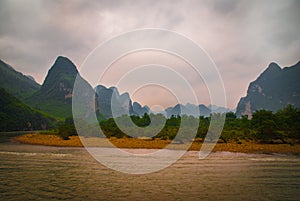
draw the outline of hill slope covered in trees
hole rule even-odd
[[[32,94],[40,89],[40,85],[33,80],[19,72],[18,72],[12,67],[4,62],[0,60],[0,86],[4,89],[9,93],[21,100],[23,100],[32,95]]]
[[[55,119],[32,108],[26,105],[16,98],[8,93],[2,88],[0,88],[0,131],[14,131],[33,130],[37,130],[48,129],[52,128],[54,123],[55,123]]]

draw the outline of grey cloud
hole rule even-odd
[[[115,0],[109,1],[84,1],[80,0],[68,1],[58,0],[50,1],[44,0],[38,1],[26,0],[28,1],[2,0],[0,4],[0,58],[11,64],[21,71],[35,76],[41,82],[56,56],[61,54],[67,56],[79,66],[85,58],[98,44],[115,35],[134,29],[150,27],[168,29],[182,33],[203,47],[211,56],[222,74],[226,86],[231,86],[226,89],[231,96],[239,97],[245,94],[240,91],[245,91],[249,82],[253,80],[272,60],[283,66],[291,65],[299,60],[300,44],[299,32],[300,6],[300,1],[294,0],[255,1],[235,0],[173,1],[157,1],[137,0],[119,1]],[[236,98],[230,100],[230,106],[235,108]],[[231,84],[235,78],[239,83],[235,85]]]
[[[221,14],[227,14],[231,13],[236,9],[238,8],[238,4],[242,2],[244,0],[237,1],[231,0],[227,1],[229,0],[214,0],[216,1],[211,1],[211,2],[213,5],[213,9]]]

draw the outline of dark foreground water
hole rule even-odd
[[[0,200],[7,200],[300,200],[300,157],[283,155],[239,154],[224,152],[214,153],[204,160],[199,160],[196,152],[189,152],[181,159],[171,166],[159,172],[143,175],[133,175],[116,172],[107,168],[96,161],[82,148],[64,148],[24,145],[10,142],[8,137],[0,137]]]

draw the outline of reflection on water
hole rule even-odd
[[[206,160],[198,160],[198,152],[189,152],[181,159],[170,167],[158,172],[144,175],[133,175],[116,172],[107,168],[96,161],[82,148],[65,148],[23,145],[10,142],[7,140],[0,143],[0,194],[1,200],[242,200],[297,200],[300,196],[300,158],[295,156],[277,155],[271,155],[237,154],[226,152],[213,153]]]

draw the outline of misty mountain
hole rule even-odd
[[[282,68],[276,63],[271,63],[267,68],[255,81],[251,82],[248,88],[246,97],[241,98],[238,104],[236,112],[237,116],[246,115],[251,117],[253,112],[257,110],[263,109],[268,110],[275,112],[283,108],[289,104],[293,105],[299,108],[300,106],[300,62],[299,62],[293,66]]]
[[[145,113],[149,114],[150,112],[150,108],[147,106],[141,106],[138,102],[134,102],[133,105],[132,104],[134,114],[138,116],[143,116]]]
[[[178,104],[173,107],[168,107],[165,111],[168,118],[172,116],[173,114],[174,116],[181,115],[179,116],[183,115],[194,116],[194,117],[203,116],[207,117],[210,116],[211,112],[211,111],[209,108],[202,104],[198,105],[196,105],[188,103],[187,105]]]
[[[7,91],[7,92],[21,100],[23,100],[27,98],[39,90],[41,86],[33,80],[28,77],[17,71],[12,67],[4,62],[0,60],[0,87],[1,87]]]
[[[18,80],[24,80],[29,83],[33,83],[34,89],[36,90],[29,90],[26,83],[20,83],[19,85],[30,91],[24,100],[24,102],[34,108],[45,112],[57,117],[64,118],[72,116],[72,104],[73,86],[77,75],[79,75],[78,70],[71,60],[63,56],[59,56],[49,70],[41,87],[31,79],[24,75],[15,71],[7,65],[2,65],[6,71],[11,70],[15,75],[10,76],[15,78],[18,74]],[[145,106],[140,108],[138,103],[134,104],[136,112],[133,109],[133,105],[128,93],[119,94],[118,89],[114,87],[107,88],[101,85],[95,87],[98,115],[108,118],[112,117],[111,103],[115,106],[113,111],[117,117],[126,114],[142,116],[147,110]],[[82,79],[86,87],[91,87],[86,81]],[[16,87],[15,92],[22,91]],[[4,77],[8,73],[2,73]],[[12,82],[9,86],[15,86]],[[18,84],[15,80],[14,82]]]
[[[121,95],[116,87],[114,87],[106,88],[106,87],[102,85],[98,85],[95,89],[97,96],[97,103],[99,112],[107,118],[116,117],[121,116],[127,114],[134,114],[131,100],[128,93],[127,92],[122,94]],[[112,108],[113,105],[113,110]]]
[[[235,111],[225,107],[222,107],[214,105],[208,105],[208,107],[211,111],[213,113],[224,113],[231,112],[235,112]]]
[[[79,75],[77,68],[68,58],[59,56],[49,70],[47,75],[41,87],[35,82],[34,82],[32,77],[26,76],[16,71],[11,67],[3,62],[1,63],[0,67],[1,72],[0,76],[4,77],[8,74],[9,79],[6,79],[7,83],[2,81],[2,85],[8,89],[12,89],[10,93],[17,96],[22,97],[24,102],[28,105],[36,109],[60,118],[64,118],[72,116],[72,108],[73,86],[77,75]],[[129,114],[130,115],[142,116],[146,113],[151,113],[149,106],[142,106],[136,102],[132,103],[129,94],[126,92],[121,95],[116,87],[110,87],[108,88],[102,85],[98,85],[94,90],[82,77],[82,86],[88,87],[90,90],[82,89],[82,91],[94,91],[95,93],[96,109],[98,117],[107,118],[116,117]],[[167,108],[163,113],[168,117],[175,115],[179,115],[183,114],[197,116],[197,110],[203,116],[209,116],[212,110],[204,105],[197,105],[189,104],[183,105],[179,104],[175,106]],[[82,98],[83,100],[85,95],[81,93]],[[94,107],[94,105],[89,105],[86,107]],[[220,109],[217,111],[225,110],[225,109]],[[15,86],[14,83],[18,83]]]

